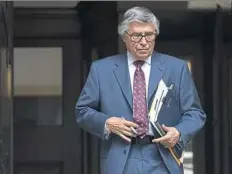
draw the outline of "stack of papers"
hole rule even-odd
[[[153,128],[158,132],[160,136],[165,136],[166,134],[162,127],[158,121],[158,116],[167,95],[170,89],[171,90],[173,88],[173,84],[169,87],[168,88],[162,79],[161,79],[158,85],[157,91],[156,92],[150,109],[149,116],[149,120]],[[179,159],[181,158],[181,154],[177,153],[175,149],[173,148],[169,148],[169,149],[176,161],[180,164],[180,160]],[[177,142],[176,148],[178,148],[181,153],[181,147]]]

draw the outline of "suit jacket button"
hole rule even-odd
[[[128,151],[124,150],[124,154],[125,156],[127,152]]]

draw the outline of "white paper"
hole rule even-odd
[[[151,122],[156,122],[159,114],[159,112],[162,106],[164,97],[166,97],[168,90],[168,88],[162,79],[161,79],[158,85],[158,87],[153,100],[149,114],[149,118]]]

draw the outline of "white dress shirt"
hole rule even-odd
[[[142,67],[141,67],[143,71],[145,76],[146,90],[146,98],[148,95],[148,91],[149,81],[151,66],[151,56],[149,56],[145,61],[145,62]],[[136,60],[130,52],[127,52],[128,65],[130,77],[132,93],[133,93],[133,85],[134,75],[136,68],[137,67],[133,64],[134,60],[135,62]],[[150,123],[149,125],[149,129],[148,133],[149,135],[153,135],[153,133]],[[149,113],[149,109],[148,107],[148,111]]]

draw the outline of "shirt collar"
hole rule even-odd
[[[136,60],[133,56],[129,51],[127,51],[127,55],[128,63],[129,66],[133,64],[134,60],[135,62]],[[148,65],[151,65],[151,56],[148,57],[148,58],[144,60]]]

